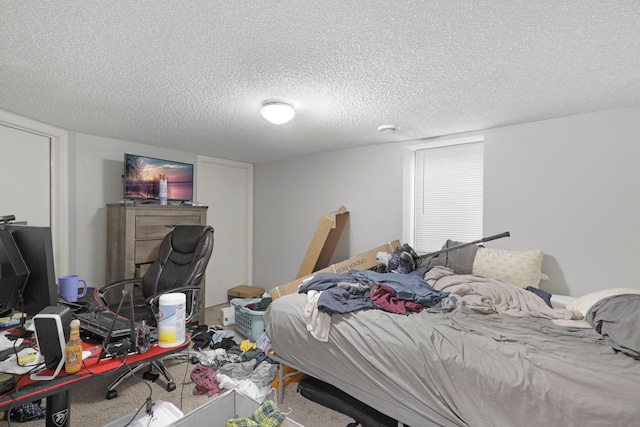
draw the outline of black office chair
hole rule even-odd
[[[132,291],[134,306],[133,317],[137,324],[143,320],[151,327],[157,326],[158,303],[161,296],[167,293],[181,292],[186,294],[187,306],[185,312],[185,322],[187,326],[197,322],[198,302],[202,280],[214,246],[214,231],[211,226],[189,225],[178,225],[163,239],[159,251],[159,256],[142,278],[129,279],[111,283],[99,289],[98,296],[103,303],[115,312],[125,294],[121,290],[128,289]],[[154,381],[159,375],[151,373],[155,367],[167,380],[167,391],[175,391],[176,385],[160,359],[145,365],[140,365],[118,377],[107,389],[107,400],[117,397],[116,387],[132,373],[145,366],[149,369],[143,376]],[[131,318],[130,308],[126,303],[121,305],[120,316]]]

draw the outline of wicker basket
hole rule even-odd
[[[252,303],[257,303],[261,301],[261,298],[251,298],[245,299],[238,298],[230,300],[235,309],[235,327],[238,332],[247,338],[255,342],[265,330],[264,323],[264,311],[257,311],[246,308],[245,305]]]

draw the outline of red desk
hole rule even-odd
[[[133,367],[165,356],[186,349],[191,341],[188,335],[185,342],[178,346],[170,348],[161,348],[156,345],[152,345],[149,351],[143,354],[131,354],[127,356],[124,365],[121,358],[109,359],[103,359],[98,362],[98,358],[89,358],[85,360],[85,365],[80,372],[68,376],[63,369],[57,377],[52,380],[31,380],[29,375],[16,376],[17,387],[11,391],[0,396],[0,410],[7,410],[11,407],[16,407],[23,403],[32,402],[46,397],[46,427],[68,427],[70,423],[70,409],[69,402],[70,392],[72,388],[105,374],[119,374],[128,369],[126,365]],[[84,344],[86,351],[94,345]]]

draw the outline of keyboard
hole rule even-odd
[[[80,329],[102,338],[106,337],[110,330],[116,313],[108,312],[97,312],[95,313],[88,313],[74,314],[74,317],[80,321]],[[131,325],[130,320],[122,317],[117,317],[111,333],[111,339],[116,339],[131,336]]]

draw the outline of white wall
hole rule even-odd
[[[581,115],[491,130],[485,133],[485,232],[511,231],[512,238],[495,241],[494,247],[522,249],[540,248],[546,253],[543,269],[553,279],[540,285],[551,293],[568,293],[578,296],[590,291],[612,287],[628,287],[640,289],[640,283],[633,271],[640,256],[640,199],[637,192],[640,181],[640,169],[637,165],[640,158],[640,108]]]
[[[71,149],[70,172],[71,192],[74,196],[70,208],[71,225],[70,250],[72,254],[70,262],[70,272],[85,278],[89,286],[100,287],[105,283],[106,267],[106,243],[107,221],[106,204],[117,203],[123,199],[123,188],[124,156],[125,152],[195,164],[197,159],[195,154],[124,141],[82,134],[74,134],[70,141]]]
[[[334,211],[343,205],[351,212],[333,259],[334,263],[401,237],[402,229],[402,145],[386,144],[359,149],[338,151],[276,162],[258,164],[254,166],[254,284],[270,289],[278,285],[295,279],[322,214]]]
[[[635,192],[640,179],[640,169],[636,166],[640,152],[640,108],[588,114],[482,131],[485,138],[485,201],[484,224],[485,236],[509,231],[512,237],[491,242],[487,246],[516,250],[541,249],[546,253],[543,269],[552,279],[540,285],[550,292],[579,296],[590,291],[610,287],[630,287],[640,289],[640,282],[632,276],[632,269],[640,255],[640,202]],[[333,262],[365,251],[390,240],[402,238],[402,194],[403,156],[409,143],[396,143],[303,157],[289,160],[254,165],[255,189],[254,283],[270,288],[294,279],[322,213],[337,209],[342,204],[352,212]]]

